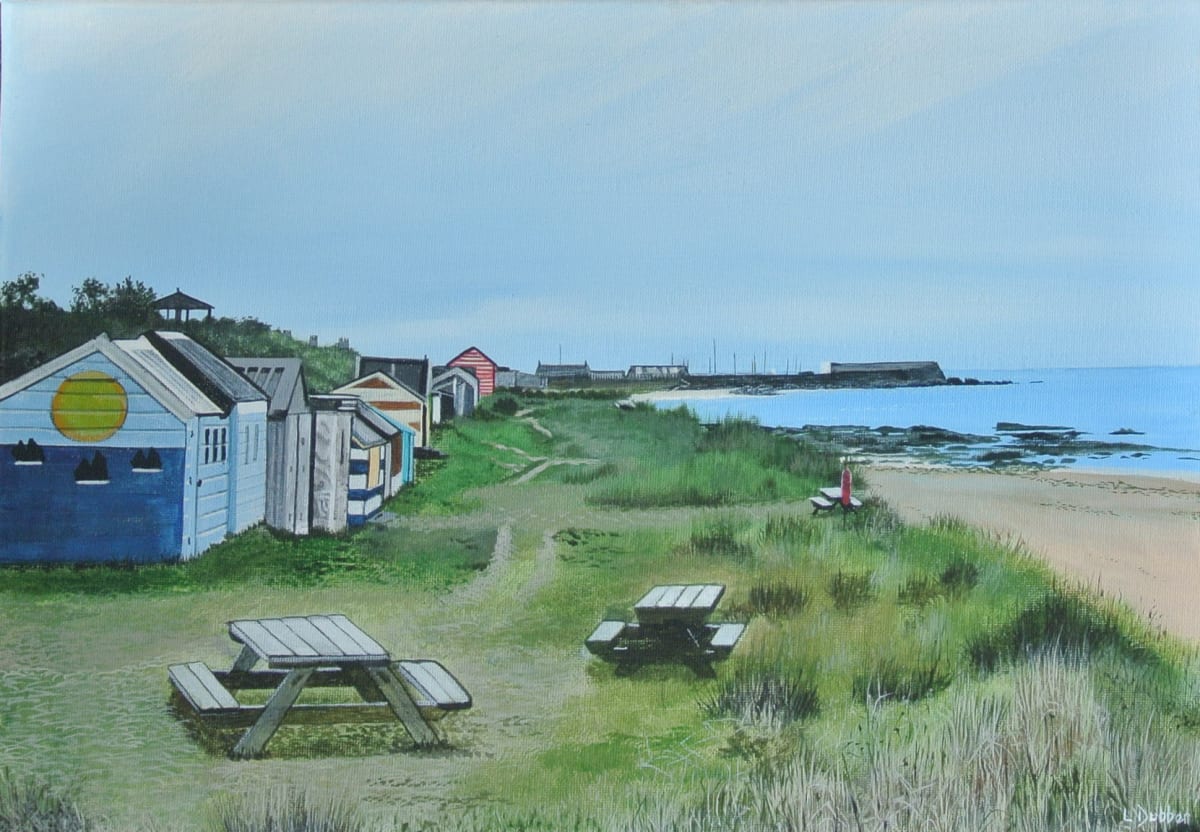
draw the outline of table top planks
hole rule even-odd
[[[387,665],[391,658],[386,650],[344,615],[331,614],[259,619],[242,619],[229,622],[230,637],[247,647],[271,667],[280,668],[309,667],[354,664],[366,666]]]
[[[633,606],[640,621],[664,622],[676,619],[683,620],[700,620],[712,613],[724,592],[725,586],[718,584],[697,584],[693,585],[674,585],[654,586]]]

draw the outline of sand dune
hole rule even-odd
[[[1059,572],[1119,598],[1147,616],[1153,624],[1192,641],[1200,642],[1200,483],[1181,478],[1071,471],[1003,472],[875,467],[866,472],[870,493],[882,499],[908,521],[921,523],[936,515],[950,515],[995,532],[1022,540],[1031,552],[1042,557]]]

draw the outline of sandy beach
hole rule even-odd
[[[1022,540],[1028,549],[1064,575],[1117,597],[1148,617],[1153,624],[1196,643],[1200,640],[1200,483],[1183,478],[1067,470],[1023,472],[962,471],[916,467],[871,467],[865,474],[869,493],[884,500],[908,522],[923,523],[937,515],[953,516],[1006,537]]]

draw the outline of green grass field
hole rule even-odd
[[[1119,829],[1136,807],[1200,817],[1200,668],[1195,650],[1151,629],[1124,608],[1059,581],[1019,547],[946,519],[912,529],[875,503],[850,518],[812,517],[804,498],[835,479],[839,460],[740,422],[705,429],[684,411],[623,410],[604,400],[544,396],[439,430],[436,443],[451,454],[387,507],[389,522],[345,536],[294,540],[256,528],[181,566],[0,571],[0,768],[0,828],[130,830],[435,830]],[[343,611],[400,657],[437,657],[471,689],[476,707],[446,719],[447,748],[417,752],[398,726],[281,728],[261,760],[235,763],[224,756],[237,735],[196,737],[170,707],[166,665],[196,658],[221,667],[235,656],[223,622],[235,617]],[[745,637],[711,681],[669,664],[622,675],[583,652],[582,641],[603,616],[631,616],[633,602],[654,583],[721,582],[729,588],[716,616],[750,623]],[[34,827],[38,811],[59,819]]]

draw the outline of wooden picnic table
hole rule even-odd
[[[431,722],[447,712],[471,707],[471,697],[456,679],[435,660],[393,661],[387,650],[342,614],[235,620],[228,623],[229,636],[243,647],[229,671],[212,671],[203,661],[171,666],[168,671],[172,684],[200,718],[223,727],[249,726],[232,751],[234,758],[258,756],[281,724],[319,724],[337,721],[380,721],[398,719],[420,747],[439,743]],[[302,692],[308,687],[345,687],[357,690],[361,703],[296,704]],[[244,689],[273,689],[265,705],[242,705],[232,691]],[[267,669],[255,669],[261,662]]]
[[[863,503],[852,495],[848,506],[843,506],[841,502],[841,487],[823,487],[819,489],[820,496],[809,498],[815,514],[824,511],[830,511],[835,508],[842,507],[844,512],[854,511],[862,507]]]
[[[711,624],[707,622],[724,593],[725,587],[719,584],[655,585],[634,606],[637,622],[603,620],[584,643],[590,652],[629,671],[646,662],[681,662],[691,667],[698,675],[713,676],[712,662],[726,658],[742,635],[746,625],[738,623]]]

